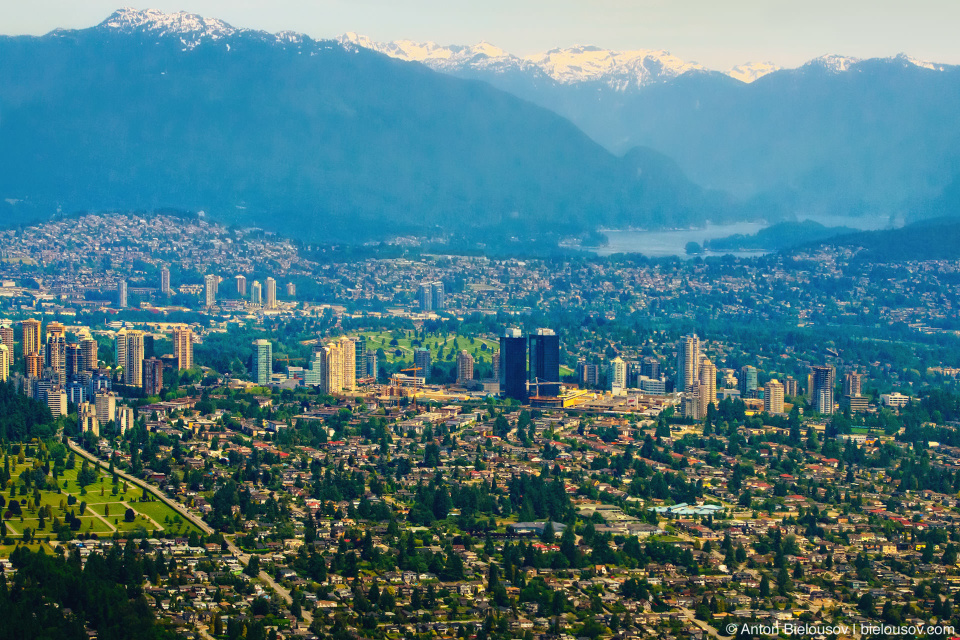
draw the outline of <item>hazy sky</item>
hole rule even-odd
[[[464,44],[485,40],[520,55],[576,44],[591,44],[614,49],[665,49],[685,59],[722,69],[747,61],[769,61],[791,67],[824,53],[837,53],[862,57],[887,56],[902,52],[928,60],[960,64],[960,2],[954,0],[489,0],[469,2],[456,0],[158,0],[136,8],[156,8],[170,12],[182,10],[222,19],[238,27],[300,31],[316,38],[331,37],[352,30],[379,40],[409,39]],[[97,24],[124,0],[0,0],[0,34],[43,34],[57,27],[81,28]]]

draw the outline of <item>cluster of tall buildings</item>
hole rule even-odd
[[[267,277],[263,284],[256,279],[249,284],[249,299],[251,304],[262,306],[266,309],[278,309],[277,282],[273,277]],[[217,305],[220,293],[219,286],[224,283],[224,278],[215,274],[209,274],[204,277],[204,305],[209,308]],[[248,282],[246,276],[237,274],[234,278],[236,293],[241,297],[248,297]],[[161,292],[166,295],[170,295],[172,291],[170,283],[170,270],[164,266],[161,270]],[[126,282],[122,281],[119,285],[118,301],[121,308],[126,306]],[[291,282],[286,285],[287,296],[291,298],[296,295],[296,285]]]
[[[349,337],[342,337],[338,339],[317,347],[314,351],[310,368],[306,373],[305,383],[319,387],[323,393],[337,393],[357,390],[357,377],[363,377],[367,372],[367,354],[364,341]]]
[[[418,292],[418,303],[421,311],[436,311],[445,309],[445,295],[443,282],[439,281],[424,282],[419,285]]]
[[[553,330],[545,328],[537,329],[536,333],[525,337],[519,329],[509,327],[500,339],[500,350],[495,362],[495,369],[499,375],[501,396],[524,401],[531,395],[538,396],[558,396],[560,392],[560,367],[559,337]]]
[[[278,309],[277,298],[277,283],[274,278],[268,277],[263,285],[255,279],[250,285],[250,300],[251,304],[262,306],[267,309]],[[217,305],[218,289],[223,280],[220,276],[210,274],[205,277],[205,306],[210,307]],[[235,279],[236,291],[239,296],[247,296],[247,280],[245,276],[239,274]],[[291,289],[292,283],[288,287],[288,294]]]
[[[676,390],[683,392],[683,417],[700,419],[706,416],[709,405],[717,403],[717,368],[702,352],[700,339],[695,333],[681,338],[678,344]]]
[[[81,333],[78,340],[68,342],[66,328],[61,322],[52,321],[45,326],[37,319],[26,319],[20,323],[24,368],[23,372],[11,373],[14,354],[14,335],[12,322],[0,319],[0,380],[12,379],[17,389],[32,398],[46,404],[54,416],[67,416],[69,402],[81,406],[105,394],[110,394],[113,382],[111,372],[99,366],[98,343],[92,336]],[[117,420],[112,411],[110,417],[103,422]]]
[[[164,362],[153,355],[152,336],[143,331],[124,327],[117,331],[114,337],[116,373],[123,384],[128,387],[141,388],[146,395],[158,395],[163,387]],[[172,339],[177,370],[187,370],[193,367],[193,331],[188,325],[178,325],[172,329]]]
[[[650,395],[664,395],[666,391],[666,382],[661,373],[660,361],[653,357],[646,357],[639,361],[625,361],[621,356],[617,356],[608,362],[606,370],[607,378],[607,386],[613,395],[622,395],[629,389],[639,389],[644,393]],[[582,385],[589,387],[601,386],[601,368],[597,365],[581,362],[577,368],[577,375]]]
[[[78,426],[81,433],[92,432],[95,436],[99,436],[101,428],[113,420],[116,429],[121,436],[134,425],[134,412],[131,407],[119,404],[117,395],[112,392],[103,392],[95,396],[92,401],[86,401],[79,404],[77,413],[78,417]]]

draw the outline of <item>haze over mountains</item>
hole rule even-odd
[[[124,10],[92,29],[54,32],[42,37],[0,37],[0,149],[0,192],[10,221],[44,210],[179,208],[205,211],[226,220],[255,224],[312,239],[363,239],[390,234],[444,230],[518,234],[580,232],[598,226],[688,224],[726,215],[723,199],[692,185],[660,154],[636,150],[621,158],[600,147],[564,118],[482,83],[458,79],[365,50],[354,51],[296,34],[235,29],[219,21],[187,15]]]
[[[56,209],[202,209],[225,220],[258,225],[312,239],[362,239],[442,230],[476,234],[524,235],[578,233],[602,227],[669,227],[747,219],[773,220],[838,215],[908,218],[952,214],[960,195],[960,127],[954,115],[960,105],[959,69],[900,57],[872,61],[829,55],[790,71],[759,63],[719,73],[660,51],[609,52],[595,47],[573,47],[520,59],[488,44],[455,48],[405,42],[379,44],[352,33],[333,41],[317,41],[297,33],[249,31],[203,16],[123,9],[91,29],[55,31],[42,37],[0,37],[0,216],[15,221],[45,215]]]
[[[354,33],[338,39],[345,46],[366,47],[400,59],[419,62],[444,73],[481,80],[566,116],[597,141],[618,155],[640,145],[671,156],[692,180],[707,187],[727,191],[743,200],[741,216],[771,219],[810,216],[865,215],[876,217],[912,218],[943,213],[942,193],[960,174],[960,127],[954,115],[960,105],[960,67],[918,60],[903,54],[891,58],[863,60],[843,55],[823,55],[796,69],[781,69],[770,63],[748,64],[720,73],[661,51],[610,51],[584,45],[521,58],[486,43],[470,47],[408,42],[376,43]]]

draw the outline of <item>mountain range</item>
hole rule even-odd
[[[352,33],[337,39],[345,47],[368,48],[402,60],[418,62],[443,73],[480,80],[563,115],[612,152],[621,154],[637,146],[648,147],[677,160],[679,169],[700,185],[729,192],[742,202],[740,216],[770,219],[861,215],[889,219],[908,219],[936,215],[944,190],[960,176],[960,125],[953,115],[960,106],[960,67],[919,60],[903,54],[890,58],[865,59],[827,54],[794,69],[782,69],[771,63],[745,64],[720,73],[659,50],[613,51],[585,45],[519,58],[485,42],[475,46],[444,46],[406,41],[379,43]]]
[[[299,34],[236,29],[220,21],[182,13],[119,10],[95,28],[55,31],[42,37],[0,37],[0,216],[9,221],[23,220],[57,209],[198,209],[225,221],[262,226],[306,239],[362,240],[400,233],[455,232],[478,235],[549,235],[590,231],[600,225],[667,226],[725,219],[730,210],[725,196],[706,191],[687,180],[669,159],[643,148],[618,157],[590,139],[565,118],[481,82],[456,78],[363,49],[346,49],[334,41],[317,41]]]
[[[659,50],[612,51],[583,45],[520,58],[489,44],[450,46],[404,41],[377,43],[355,33],[320,41],[298,33],[243,29],[192,14],[121,9],[93,28],[0,39],[0,218],[21,222],[59,209],[201,209],[226,221],[259,225],[311,239],[366,239],[401,233],[459,232],[480,237],[583,233],[602,227],[676,227],[745,219],[771,221],[837,216],[868,216],[885,220],[955,215],[960,203],[960,68],[901,57],[864,60],[838,55],[823,56],[793,70],[767,63],[747,64],[720,73]]]

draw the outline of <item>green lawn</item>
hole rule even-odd
[[[392,363],[399,361],[412,362],[414,351],[419,348],[429,349],[435,361],[441,347],[444,351],[444,361],[454,361],[457,351],[465,349],[476,359],[482,358],[489,363],[493,353],[499,349],[499,342],[495,340],[473,336],[468,336],[451,333],[440,336],[430,335],[418,346],[414,346],[411,338],[403,336],[401,331],[395,332],[383,331],[381,332],[364,332],[359,334],[367,339],[367,349],[375,351],[381,347],[387,355],[387,362]],[[390,344],[396,334],[397,345]],[[396,355],[398,349],[402,354]],[[486,351],[481,347],[486,345]]]
[[[151,532],[159,528],[169,533],[188,535],[192,531],[199,531],[195,526],[182,518],[171,508],[158,500],[140,502],[144,491],[135,485],[128,483],[124,492],[124,482],[121,478],[117,485],[117,495],[113,494],[114,486],[111,475],[101,469],[95,482],[87,487],[83,495],[77,481],[77,475],[82,466],[82,460],[78,455],[75,469],[66,470],[58,480],[61,492],[41,490],[40,506],[49,505],[53,511],[53,517],[62,519],[66,511],[73,510],[83,523],[78,533],[95,533],[100,536],[111,536],[115,533],[128,534],[142,529]],[[8,520],[8,534],[12,537],[20,537],[25,527],[29,527],[36,535],[45,536],[51,533],[51,520],[47,519],[44,529],[38,531],[39,519],[36,509],[30,510],[28,505],[23,511],[23,522],[18,516]],[[12,477],[18,478],[21,472],[33,465],[29,459],[20,465],[11,465]],[[126,522],[124,517],[127,507],[134,509],[137,515],[133,522]],[[16,498],[30,502],[33,498],[33,489],[24,495],[17,489]],[[87,504],[85,514],[80,516],[80,505],[83,501]],[[76,496],[76,503],[70,506],[67,499],[71,495]],[[10,501],[9,489],[4,495],[5,500]]]

